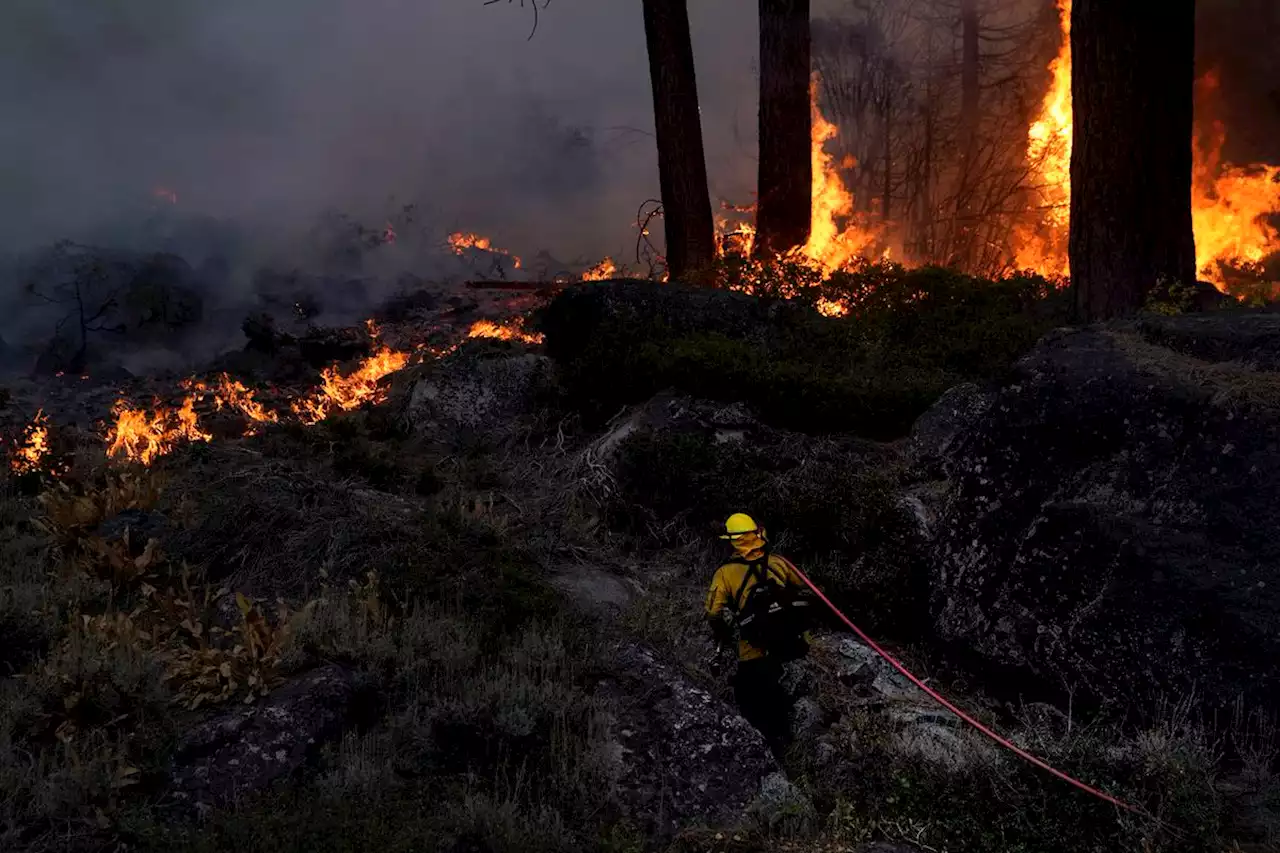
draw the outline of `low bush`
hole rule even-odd
[[[952,849],[988,853],[1109,853],[1116,850],[1175,851],[1231,849],[1224,837],[1227,808],[1219,788],[1218,754],[1202,731],[1174,718],[1154,730],[1135,734],[1101,721],[1067,727],[1063,718],[1023,719],[1018,738],[1030,750],[1066,773],[1144,810],[1146,814],[1125,813],[1076,789],[1005,751],[975,758],[961,767],[951,767],[924,753],[905,753],[896,742],[892,717],[868,711],[846,718],[841,724],[851,749],[849,759],[830,769],[810,773],[809,791],[829,814],[832,832],[854,843],[885,837],[934,849]]]
[[[618,499],[610,512],[615,525],[636,534],[691,527],[710,539],[728,515],[746,508],[765,526],[776,549],[812,572],[811,577],[873,629],[888,624],[899,638],[917,634],[927,607],[914,517],[900,501],[892,473],[855,450],[832,444],[811,449],[809,456],[795,446],[753,446],[745,442],[719,443],[708,433],[673,431],[638,431],[619,446],[617,467]]]
[[[819,287],[785,288],[786,281],[757,288],[759,295],[628,281],[583,285],[563,291],[537,317],[550,356],[557,361],[569,399],[589,416],[607,418],[621,405],[638,402],[667,387],[708,399],[750,402],[772,423],[809,432],[850,431],[882,440],[904,435],[916,417],[952,384],[998,375],[1052,326],[1066,322],[1067,306],[1062,295],[1042,278],[1024,276],[989,282],[939,268],[910,269],[881,262],[836,275]],[[845,316],[825,317],[814,308],[819,299],[847,307]]]

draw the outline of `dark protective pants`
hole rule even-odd
[[[792,704],[792,697],[782,684],[782,665],[769,657],[739,662],[733,681],[735,701],[744,718],[763,735],[772,750],[777,753],[789,743],[791,736],[790,715]]]

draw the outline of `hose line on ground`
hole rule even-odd
[[[793,564],[786,560],[788,565],[831,611],[866,644],[900,673],[942,706],[995,742],[1036,766],[1071,785],[1121,809],[1156,821],[1164,825],[1162,821],[1137,806],[1128,803],[1095,788],[1053,767],[1034,755],[1019,747],[962,710],[923,682],[907,669],[841,612],[811,580]]]

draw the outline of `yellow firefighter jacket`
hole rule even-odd
[[[721,566],[714,575],[706,602],[706,613],[709,618],[723,618],[725,609],[730,608],[732,613],[739,611],[749,592],[757,582],[755,576],[748,576],[748,565],[731,562]],[[790,585],[803,586],[803,582],[786,560],[771,553],[768,558],[770,574],[776,579]],[[739,661],[755,660],[764,656],[764,651],[739,639],[738,648]]]

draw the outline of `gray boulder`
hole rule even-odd
[[[338,739],[353,720],[361,690],[356,677],[349,671],[333,664],[314,670],[297,681],[280,688],[256,704],[234,708],[201,723],[188,732],[177,749],[171,774],[173,797],[196,807],[226,805],[240,796],[264,788],[301,770],[323,745]]]
[[[777,816],[794,811],[775,777],[766,788],[766,780],[781,770],[762,737],[735,710],[696,685],[645,647],[627,645],[618,650],[616,671],[601,683],[600,690],[608,705],[617,766],[618,799],[625,814],[652,835],[667,836],[685,827],[697,825],[728,826],[741,822],[754,804],[754,813]],[[767,803],[779,806],[771,812]]]
[[[535,353],[512,353],[508,348],[494,353],[487,342],[479,342],[480,353],[465,350],[439,363],[429,364],[409,373],[394,392],[403,419],[414,431],[479,434],[500,437],[510,432],[522,416],[529,414],[540,394],[547,392],[554,382],[550,360]]]
[[[850,637],[828,636],[816,638],[813,654],[836,681],[841,713],[857,709],[876,713],[877,727],[888,734],[896,754],[922,758],[940,768],[953,772],[961,771],[975,762],[997,762],[1002,758],[988,740],[926,694],[868,646]],[[825,763],[837,762],[841,753],[858,751],[857,743],[845,743],[838,734],[843,727],[835,726],[836,735],[820,737],[818,754]]]
[[[940,507],[932,560],[931,609],[941,640],[976,654],[976,662],[1013,678],[1021,691],[1073,690],[1078,705],[1105,702],[1153,707],[1158,697],[1188,697],[1222,708],[1242,697],[1252,706],[1280,709],[1280,541],[1273,522],[1280,489],[1280,315],[1224,312],[1212,316],[1144,317],[1129,323],[1051,334],[1020,362],[975,418],[970,407],[941,407],[929,432],[951,436],[941,445],[948,482]]]

